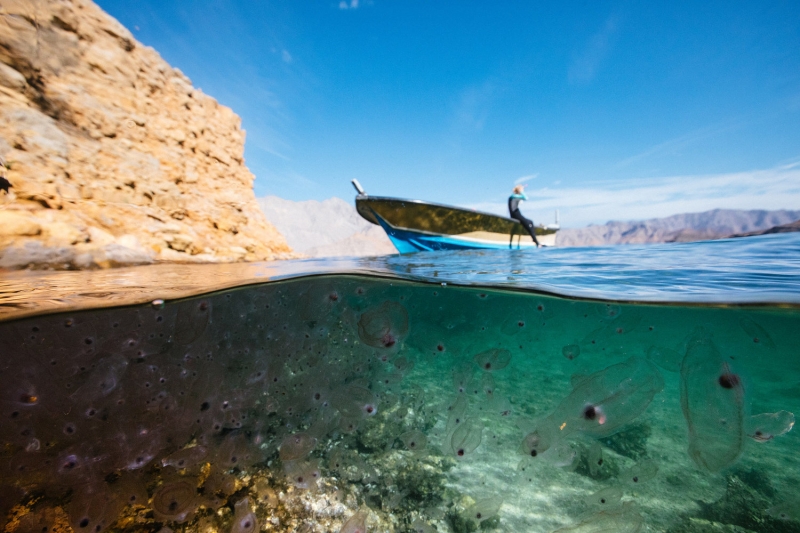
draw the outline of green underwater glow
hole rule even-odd
[[[0,323],[0,507],[7,531],[40,531],[68,523],[75,532],[186,530],[191,531],[454,531],[716,531],[733,525],[745,531],[800,531],[795,487],[800,477],[793,413],[800,399],[800,310],[793,306],[724,306],[640,304],[571,299],[528,292],[422,283],[361,276],[332,275],[292,279],[152,304],[37,316]]]

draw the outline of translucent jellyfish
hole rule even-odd
[[[617,486],[610,486],[599,490],[588,497],[587,504],[604,507],[613,507],[619,503],[623,495],[623,491],[621,487]]]
[[[307,461],[285,463],[285,472],[289,480],[296,488],[305,490],[316,486],[317,482],[321,479],[321,471],[317,460],[311,460]]]
[[[181,345],[188,345],[202,335],[208,325],[211,307],[210,301],[204,299],[199,301],[195,300],[185,301],[178,304],[177,318],[175,324],[175,341]]]
[[[683,360],[684,354],[674,350],[660,346],[653,345],[648,348],[647,354],[647,358],[664,370],[671,372],[679,372]]]
[[[599,443],[595,441],[591,445],[588,450],[586,457],[587,463],[592,477],[598,476],[605,461],[603,455],[602,448]]]
[[[111,484],[109,488],[116,495],[120,497],[121,501],[131,506],[147,506],[148,502],[148,497],[146,488],[143,479],[137,475],[128,473],[124,473],[121,477]]]
[[[510,363],[511,358],[511,354],[508,350],[502,349],[490,349],[477,354],[472,358],[480,368],[486,372],[491,372],[503,369]]]
[[[121,498],[100,487],[94,487],[90,485],[74,492],[71,500],[66,510],[70,520],[70,524],[76,533],[100,533],[110,527],[117,519],[120,513],[126,504]]]
[[[555,533],[638,533],[642,530],[644,522],[643,518],[636,509],[635,505],[631,502],[626,502],[619,506],[602,510],[587,517],[578,524],[571,526],[558,529]]]
[[[564,435],[577,431],[599,437],[603,437],[611,435],[643,413],[655,395],[663,389],[663,380],[657,368],[647,360],[636,357],[632,357],[627,360],[590,375],[580,381],[570,394],[559,405],[551,417]]]
[[[451,436],[450,440],[451,448],[456,457],[462,458],[473,452],[481,444],[483,427],[480,421],[473,419],[468,419],[456,427]]]
[[[250,502],[249,498],[246,497],[235,503],[234,508],[233,524],[231,529],[231,533],[254,533],[259,530],[258,523],[255,514],[251,508]]]
[[[749,417],[746,423],[746,432],[748,436],[757,442],[763,443],[788,432],[792,429],[795,422],[795,418],[793,413],[786,411],[781,411],[774,413],[765,413]]]
[[[638,462],[625,471],[620,476],[620,480],[633,484],[640,484],[652,479],[657,475],[658,469],[658,465],[653,459],[645,459]]]
[[[560,441],[555,444],[542,456],[552,465],[563,469],[567,471],[573,471],[578,467],[580,460],[580,451],[576,444],[564,441]]]
[[[402,434],[398,437],[405,447],[407,449],[414,452],[419,452],[425,450],[427,446],[427,438],[424,433],[418,430],[411,430]]]
[[[580,354],[580,347],[575,344],[571,344],[563,347],[562,350],[562,354],[565,358],[569,360],[573,360],[577,358]]]
[[[317,444],[317,439],[306,432],[298,432],[285,437],[281,443],[279,451],[279,456],[282,461],[295,461],[300,460],[308,456]]]
[[[194,480],[188,479],[179,479],[172,481],[167,481],[157,489],[153,495],[152,502],[153,510],[156,518],[160,520],[173,521],[179,523],[185,522],[193,516],[199,504],[199,500],[196,487]]]
[[[358,330],[359,338],[367,345],[378,348],[394,348],[408,332],[408,314],[405,308],[397,302],[386,301],[378,307],[365,312],[361,316],[358,322]]]
[[[339,531],[339,533],[366,533],[366,521],[368,514],[364,511],[358,511],[347,520]]]
[[[162,459],[162,465],[165,467],[171,466],[177,469],[191,468],[200,464],[208,454],[208,449],[204,446],[194,446],[176,451]]]
[[[495,496],[480,499],[465,509],[462,515],[465,519],[471,520],[479,524],[488,519],[492,518],[498,514],[503,502],[502,498]]]
[[[753,320],[747,317],[742,317],[739,321],[740,326],[752,341],[754,344],[762,346],[770,350],[775,350],[775,345],[771,337],[765,329]]]
[[[792,499],[782,502],[771,507],[766,510],[766,514],[774,518],[781,520],[800,522],[800,499],[795,495]]]
[[[221,471],[217,469],[213,469],[206,479],[203,485],[203,504],[213,510],[217,510],[227,503],[228,497],[235,491],[236,485],[236,478],[232,475]]]
[[[343,418],[362,418],[374,416],[377,413],[378,407],[377,399],[371,390],[357,384],[353,383],[337,390],[332,395],[332,404],[341,414]]]
[[[459,393],[465,393],[467,390],[472,377],[473,371],[473,366],[461,366],[459,367],[455,367],[452,371],[454,388]]]
[[[447,431],[450,432],[464,421],[466,417],[466,412],[468,405],[466,397],[464,394],[458,394],[455,401],[449,406],[447,411],[448,413]]]
[[[485,399],[490,400],[490,401],[494,398],[494,394],[496,386],[495,381],[492,374],[486,372],[481,377],[481,384],[480,391],[475,392],[481,392]]]
[[[732,371],[727,362],[723,360],[713,343],[705,338],[698,338],[689,344],[681,369],[681,405],[684,417],[687,423],[689,435],[689,455],[695,463],[711,472],[717,472],[734,463],[741,453],[744,441],[744,429],[745,393],[741,377]]]
[[[96,401],[107,396],[118,387],[128,365],[128,361],[123,356],[116,354],[104,358],[98,361],[80,388],[71,397],[78,403],[88,403]]]
[[[552,418],[546,417],[536,422],[535,429],[526,435],[523,439],[521,447],[521,453],[532,457],[536,457],[545,452],[560,439],[559,429]]]

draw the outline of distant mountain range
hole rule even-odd
[[[273,196],[258,198],[258,203],[267,218],[285,238],[290,247],[295,251],[310,257],[363,256],[392,254],[398,252],[381,228],[366,221],[356,212],[355,207],[346,201],[335,197],[320,202],[314,200],[297,202],[286,200]]]
[[[796,231],[800,230],[800,210],[737,210],[717,209],[708,212],[683,214],[641,221],[611,221],[603,225],[593,225],[583,228],[559,230],[556,246],[587,246],[697,241],[737,236],[748,236],[771,232]],[[380,255],[398,253],[380,227],[369,223],[360,217],[352,204],[339,198],[331,198],[321,202],[312,200],[297,202],[269,196],[258,199],[259,205],[269,221],[280,231],[294,250],[311,257],[362,256]]]
[[[667,217],[640,221],[611,221],[603,225],[592,225],[582,228],[560,230],[557,239],[557,246],[590,246],[620,244],[633,244],[675,242],[685,242],[723,238],[735,235],[758,234],[777,226],[787,225],[800,219],[800,210],[738,210],[716,209],[711,211],[675,215]]]

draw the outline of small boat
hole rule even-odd
[[[424,251],[480,249],[527,249],[536,247],[532,239],[519,222],[514,219],[478,211],[428,202],[387,197],[368,196],[357,180],[351,180],[358,194],[355,199],[357,212],[369,222],[381,226],[400,253]],[[536,233],[539,243],[544,246],[554,246],[557,232],[559,228],[556,214],[556,225],[536,226]]]

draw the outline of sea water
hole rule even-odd
[[[105,273],[6,274],[1,294],[6,318],[0,324],[0,507],[5,531],[202,531],[239,532],[474,531],[611,532],[800,531],[798,441],[793,426],[800,396],[800,238],[790,235],[687,245],[488,253],[419,254],[345,263],[301,263],[267,268],[268,283],[252,273],[229,282],[229,288],[207,292],[214,276],[186,282],[191,296],[173,299],[175,280],[131,284],[150,275],[147,268]],[[25,304],[19,293],[43,285],[44,290]],[[126,305],[100,306],[86,303],[101,299]]]

